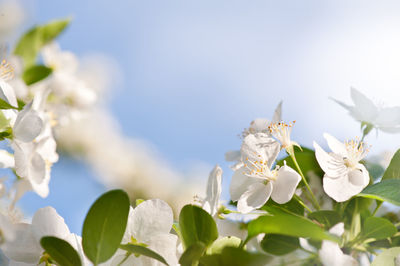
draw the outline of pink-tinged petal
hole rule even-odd
[[[266,203],[269,198],[271,194],[273,189],[273,186],[270,181],[268,184],[266,184],[259,182],[257,182],[252,185],[251,185],[247,191],[243,193],[243,194],[238,201],[237,208],[239,212],[243,213],[247,213],[251,212],[251,211],[261,207]]]
[[[285,165],[279,169],[277,177],[275,181],[273,181],[273,190],[271,196],[272,199],[279,204],[283,204],[289,201],[293,196],[295,192],[296,188],[300,181],[301,177],[298,173],[288,166]]]
[[[348,153],[346,147],[346,145],[342,142],[341,142],[331,135],[327,133],[322,134],[327,141],[329,147],[332,151],[332,152],[337,154],[343,157],[348,157]]]
[[[354,172],[350,175],[346,174],[338,178],[330,178],[329,176],[325,175],[323,179],[323,187],[326,194],[338,202],[342,202],[347,200],[356,195],[362,191],[366,185],[362,184],[356,185],[350,181],[350,178],[354,179],[353,182],[358,183],[358,175],[356,178],[354,177],[355,173]],[[357,171],[361,174],[363,173],[359,170],[351,170],[353,171]],[[357,180],[357,182],[354,181]]]
[[[248,187],[257,182],[254,178],[249,177],[244,174],[248,170],[243,167],[235,171],[232,177],[230,184],[230,196],[232,201],[236,202],[247,189],[248,191]]]
[[[133,218],[132,225],[132,236],[140,242],[145,242],[150,237],[155,234],[165,233],[169,233],[172,227],[173,221],[173,213],[171,207],[167,203],[162,200],[158,199],[151,199],[143,202],[136,207],[133,212],[132,217]]]
[[[338,178],[340,177],[347,172],[347,168],[345,165],[343,160],[339,155],[329,154],[322,149],[316,142],[313,143],[315,150],[315,155],[318,162],[320,166],[325,173],[332,178]]]

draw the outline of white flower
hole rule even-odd
[[[319,251],[319,256],[321,261],[323,265],[328,266],[355,266],[359,264],[354,258],[349,255],[343,253],[338,244],[332,241],[324,240],[322,243],[321,249]],[[340,237],[344,232],[344,223],[338,223],[329,230],[330,233],[336,235]]]
[[[269,126],[273,123],[277,123],[277,122],[281,121],[282,111],[282,102],[280,102],[276,108],[275,110],[271,121],[266,118],[258,118],[252,121],[250,124],[249,128],[245,129],[242,133],[242,137],[245,138],[248,134],[264,133],[268,135],[270,134]],[[241,158],[240,151],[229,151],[225,153],[225,157],[226,161],[233,161],[235,162],[240,161]]]
[[[0,150],[0,168],[10,168],[14,167],[14,159],[13,155],[8,152],[9,151],[4,150]]]
[[[325,133],[324,136],[328,143],[328,145],[332,151],[331,153],[325,152],[315,141],[314,144],[316,158],[318,162],[325,174],[323,180],[323,186],[325,193],[338,202],[342,202],[361,192],[369,183],[369,174],[365,166],[359,163],[364,157],[368,151],[368,149],[363,142],[357,140],[353,140],[342,143],[332,136]]]
[[[222,170],[220,166],[218,165],[217,164],[211,172],[208,179],[207,185],[206,196],[203,202],[202,207],[202,208],[208,212],[213,216],[217,214],[219,205],[219,201],[222,190]]]
[[[335,99],[333,100],[349,111],[349,113],[352,117],[358,121],[366,123],[376,128],[388,133],[395,133],[400,132],[400,106],[394,107],[382,107],[378,106],[359,91],[354,88],[351,88],[351,97],[354,103],[354,106],[351,106],[344,103]]]
[[[279,204],[287,203],[292,197],[301,178],[299,174],[291,168],[285,165],[282,167],[276,167],[273,171],[271,168],[279,152],[280,148],[279,144],[266,134],[261,133],[247,135],[244,140],[241,148],[242,164],[240,168],[235,171],[230,186],[230,193],[232,201],[238,201],[238,210],[243,213],[247,213],[264,205],[270,197]]]
[[[287,153],[292,156],[294,153],[293,146],[298,146],[301,150],[301,146],[296,142],[291,140],[290,135],[293,127],[296,121],[290,122],[292,123],[287,124],[281,121],[282,122],[272,123],[268,128],[272,136],[276,138],[281,144],[282,145],[282,149],[286,149]]]
[[[152,199],[140,203],[135,209],[131,208],[129,215],[127,227],[123,238],[122,243],[145,244],[146,247],[158,253],[167,261],[169,265],[178,265],[177,254],[177,236],[170,233],[173,223],[173,212],[169,205],[165,202],[159,199]],[[136,257],[135,255],[131,255],[122,265],[145,265],[160,266],[164,264],[156,260],[143,256]],[[125,257],[126,253],[119,250],[112,260],[112,264],[118,265]]]
[[[12,241],[6,241],[2,247],[2,250],[7,257],[12,261],[27,263],[36,265],[38,263],[43,252],[40,242],[41,238],[45,236],[54,236],[67,241],[74,247],[77,248],[78,244],[74,235],[70,233],[68,226],[65,223],[63,218],[59,216],[55,209],[51,207],[46,207],[38,210],[32,218],[32,224],[24,223],[13,224],[15,236]]]

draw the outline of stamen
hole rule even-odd
[[[2,79],[6,81],[12,79],[14,75],[14,70],[12,66],[5,60],[2,60],[0,64],[0,79]]]

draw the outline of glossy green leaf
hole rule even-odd
[[[124,245],[120,245],[120,248],[133,254],[136,256],[139,255],[141,255],[152,258],[166,265],[168,265],[168,264],[164,258],[160,255],[154,251],[148,248],[141,245],[130,244],[126,244]]]
[[[199,266],[252,266],[269,265],[267,264],[271,259],[271,257],[261,254],[251,253],[239,248],[227,247],[222,250],[221,254],[206,255],[200,258]]]
[[[112,190],[99,197],[91,207],[84,221],[82,235],[82,241],[83,249],[86,255],[95,265],[107,261],[115,253],[119,246],[123,237],[127,223],[130,205],[128,196],[123,190]]]
[[[179,216],[179,225],[181,233],[183,239],[182,240],[185,247],[188,247],[197,242],[201,242],[208,246],[218,237],[218,232],[216,224],[214,220],[209,213],[205,211],[201,208],[197,206],[193,205],[185,205],[182,209]]]
[[[281,212],[283,213],[276,213],[270,216],[268,215],[262,216],[252,221],[248,225],[248,238],[251,238],[261,233],[272,234],[278,234],[297,237],[303,237],[310,238],[316,240],[325,240],[338,241],[337,237],[332,235],[325,231],[319,226],[310,220],[303,217]]]
[[[369,186],[364,189],[358,196],[375,199],[382,201],[384,201],[400,206],[400,179],[386,179],[388,180],[383,180],[380,182]]]
[[[23,75],[22,76],[23,79],[26,84],[29,85],[33,84],[42,80],[49,76],[52,72],[52,69],[47,67],[43,65],[36,65],[31,67],[30,67],[24,71]]]
[[[382,180],[393,179],[400,179],[400,148],[394,155],[391,160],[391,161],[382,178]]]
[[[13,53],[21,57],[24,61],[25,67],[30,67],[35,63],[37,56],[41,48],[53,40],[69,25],[70,19],[64,19],[62,20],[56,20],[44,25],[39,25],[32,28],[26,33],[24,34],[18,42]]]
[[[315,174],[322,177],[323,176],[323,172],[318,163],[315,156],[315,152],[311,149],[304,147],[302,147],[302,151],[301,151],[296,148],[296,153],[295,151],[296,159],[297,161],[302,170],[302,172],[306,175],[310,172],[314,172],[314,175]],[[292,160],[291,160],[290,156],[288,156],[276,162],[278,165],[283,166],[285,160],[287,165],[294,169],[296,169],[296,167]]]
[[[293,198],[290,201],[284,204],[279,204],[275,202],[271,199],[268,200],[266,204],[262,207],[262,209],[267,211],[268,212],[272,212],[277,208],[288,211],[289,212],[300,215],[302,216],[304,213],[304,208],[298,201]]]
[[[7,102],[4,100],[0,98],[0,109],[18,109],[18,108],[11,105]]]
[[[289,236],[274,234],[267,234],[263,239],[260,244],[261,248],[268,253],[279,256],[287,254],[296,250],[300,246],[298,238]]]
[[[377,256],[376,257],[371,264],[371,266],[394,266],[398,264],[395,264],[395,262],[396,257],[400,254],[400,247],[395,247],[383,251]]]
[[[200,258],[204,253],[206,249],[206,246],[201,242],[196,242],[187,248],[181,256],[179,260],[180,265],[185,266],[193,266],[198,265],[198,262]]]
[[[51,259],[58,263],[56,265],[65,266],[80,266],[81,262],[80,257],[76,250],[66,241],[55,237],[50,236],[41,238],[40,243],[43,248],[46,252],[46,253],[50,255]]]
[[[340,222],[341,222],[341,218],[339,213],[335,211],[329,210],[322,210],[320,211],[316,211],[309,214],[308,217],[309,219],[317,221],[319,223],[324,225],[326,230],[327,229],[328,229]]]
[[[217,254],[221,253],[224,248],[227,247],[239,247],[241,242],[241,239],[234,236],[228,236],[219,239],[213,242],[213,243],[209,248],[207,251],[207,254]]]
[[[378,217],[370,217],[365,220],[363,227],[363,230],[361,231],[361,235],[363,239],[368,239],[372,238],[378,240],[387,238],[393,236],[397,231],[396,227],[388,220],[384,218]]]
[[[9,120],[4,116],[3,112],[0,112],[0,131],[4,131],[9,125]]]

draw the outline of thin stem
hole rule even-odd
[[[301,199],[298,195],[294,194],[294,199],[298,201],[299,203],[300,204],[309,212],[311,213],[312,211]]]
[[[377,201],[377,205],[372,214],[372,216],[376,216],[375,215],[382,204],[384,202],[380,201]]]
[[[296,167],[300,175],[301,176],[304,183],[311,197],[312,201],[311,201],[314,207],[318,210],[320,210],[320,208],[319,204],[306,179],[298,164],[295,156],[293,152],[290,156]]]

